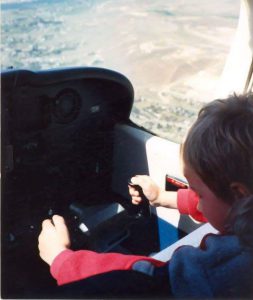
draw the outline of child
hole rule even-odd
[[[143,272],[155,280],[158,278],[169,285],[172,296],[181,298],[190,297],[208,298],[219,297],[241,298],[253,296],[252,284],[253,280],[253,95],[247,95],[238,97],[234,95],[226,100],[216,100],[205,106],[200,112],[197,120],[190,130],[182,148],[182,156],[184,164],[184,174],[190,184],[190,190],[185,192],[182,203],[177,200],[175,194],[162,191],[151,181],[149,177],[137,176],[132,179],[133,183],[141,185],[146,196],[152,205],[161,205],[169,207],[192,207],[206,218],[220,233],[216,235],[210,234],[204,237],[199,247],[184,246],[177,249],[169,262],[163,263],[148,257],[110,253],[100,254],[90,251],[69,251],[69,242],[68,231],[61,216],[53,216],[54,226],[50,220],[45,220],[42,225],[42,231],[39,237],[39,248],[41,258],[51,266],[51,273],[57,280],[58,284],[63,284],[114,270],[134,270],[138,272]],[[141,200],[137,191],[129,187],[133,203],[137,204]],[[191,205],[193,197],[197,205]]]

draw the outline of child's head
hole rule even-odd
[[[253,195],[253,94],[239,97],[235,95],[223,100],[216,100],[203,107],[199,113],[198,119],[193,125],[188,134],[183,146],[183,160],[188,169],[193,170],[196,174],[214,194],[218,198],[223,202],[230,207],[234,206],[235,202],[247,196]],[[251,204],[253,211],[253,198]]]

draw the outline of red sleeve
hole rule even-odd
[[[196,220],[200,222],[207,222],[207,220],[202,214],[202,213],[197,210],[197,207],[199,199],[198,195],[193,191],[190,189],[179,189],[177,193],[177,201],[178,209],[181,214],[187,214],[191,216]]]
[[[92,251],[84,250],[75,251],[69,250],[63,250],[54,260],[50,268],[51,275],[57,280],[57,284],[61,285],[89,277],[95,275],[116,270],[131,270],[133,264],[138,261],[143,260],[151,262],[155,267],[163,266],[165,263],[151,258],[151,257],[140,256],[119,254],[120,253],[97,253]]]

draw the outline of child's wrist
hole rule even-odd
[[[68,248],[66,247],[59,247],[59,248],[54,250],[50,255],[50,256],[47,257],[46,262],[47,262],[49,266],[51,266],[56,257],[61,253],[66,250],[68,250]]]
[[[174,200],[176,203],[176,198],[175,200],[171,199],[175,196],[170,194],[171,192],[170,192],[160,189],[157,197],[154,203],[157,205],[155,206],[160,206],[170,208],[175,208]]]
[[[159,188],[158,187],[157,194],[156,198],[152,201],[155,207],[156,206],[163,206],[163,190]]]

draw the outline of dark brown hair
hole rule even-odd
[[[228,231],[231,231],[239,236],[241,240],[253,246],[253,94],[239,96],[233,95],[226,99],[213,101],[202,108],[199,113],[198,118],[191,128],[183,145],[182,151],[183,161],[188,164],[202,180],[214,193],[218,197],[231,205],[231,214],[228,220]],[[234,182],[241,183],[248,189],[250,195],[237,201],[230,185]]]

